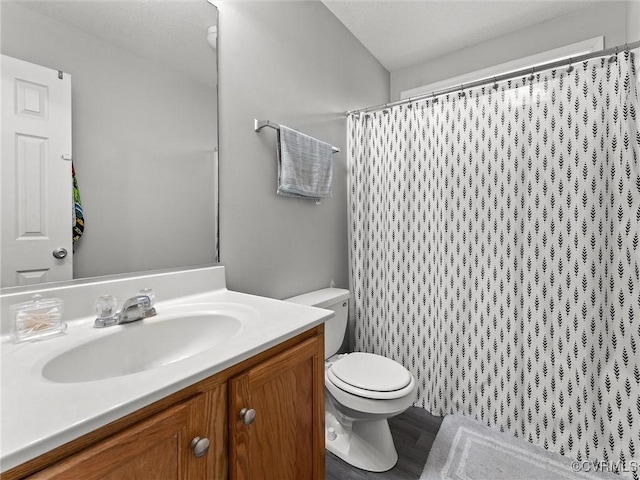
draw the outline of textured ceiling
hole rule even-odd
[[[383,65],[390,71],[410,66],[555,18],[594,5],[594,1],[575,0],[567,1],[530,1],[526,0],[494,1],[477,0],[473,1],[441,1],[425,0],[419,1],[397,0],[393,1],[365,0],[321,0],[334,14]]]
[[[208,26],[217,24],[217,10],[204,0],[109,0],[91,1],[69,0],[17,0],[19,4],[100,39],[161,64],[174,68],[199,81],[209,84],[216,81],[215,51],[207,43],[207,30]]]
[[[321,0],[333,13],[388,70],[392,71],[419,63],[593,5],[596,0],[523,0],[495,1],[475,0],[471,1],[399,0]],[[209,83],[216,74],[213,52],[206,40],[207,26],[217,24],[216,10],[204,0],[15,0],[20,4],[132,52],[178,69],[196,79]]]

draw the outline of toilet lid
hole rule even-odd
[[[380,355],[358,352],[346,355],[338,361],[332,364],[331,371],[337,378],[346,384],[361,389],[376,392],[390,392],[400,390],[408,386],[412,379],[411,375],[408,370],[398,363]]]

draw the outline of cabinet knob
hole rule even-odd
[[[208,438],[202,438],[198,437],[193,438],[190,445],[195,457],[199,458],[200,457],[204,456],[207,452],[210,446],[210,442]]]
[[[245,425],[250,425],[255,420],[256,414],[255,409],[250,409],[244,408],[240,411],[239,415]]]

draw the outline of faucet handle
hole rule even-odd
[[[118,315],[117,311],[118,307],[118,302],[115,296],[109,295],[102,295],[95,300],[95,309],[97,317],[95,321],[94,326],[98,328],[110,326],[118,323]]]
[[[155,292],[150,288],[146,288],[139,290],[136,295],[139,296],[145,296],[149,298],[149,304],[148,308],[150,308],[154,306],[156,298],[155,296]]]

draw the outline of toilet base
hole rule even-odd
[[[398,456],[389,427],[387,420],[344,421],[340,423],[333,413],[326,412],[325,423],[325,444],[327,450],[351,465],[367,471],[378,472],[387,471],[394,467],[398,460]],[[330,427],[334,430],[335,435],[329,431]]]

